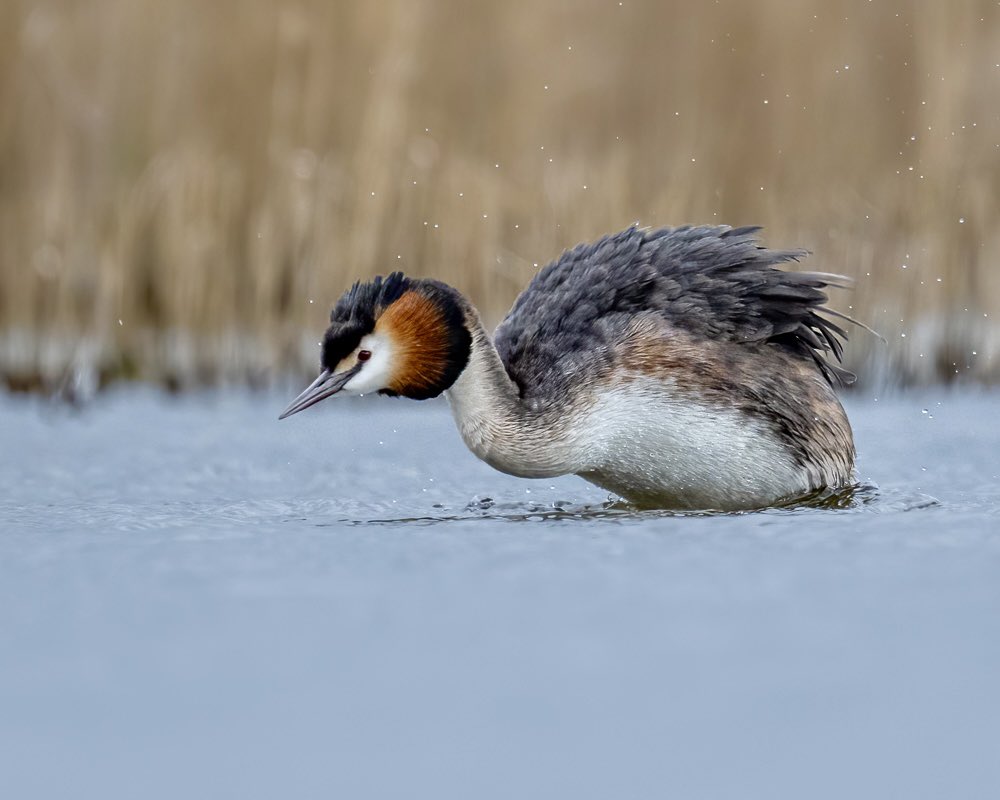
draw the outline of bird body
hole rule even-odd
[[[822,315],[826,285],[843,286],[846,279],[822,273],[786,272],[775,265],[804,255],[803,251],[775,251],[756,246],[754,228],[703,227],[650,230],[633,227],[569,251],[537,274],[491,339],[474,308],[459,292],[437,281],[407,279],[399,273],[351,288],[335,306],[323,345],[323,373],[284,413],[286,417],[336,392],[378,392],[421,399],[446,394],[462,438],[475,455],[503,472],[534,479],[574,473],[639,505],[683,509],[752,509],[789,501],[825,488],[842,488],[853,481],[854,449],[850,426],[832,386],[853,376],[825,360],[829,352],[839,361],[844,331]]]

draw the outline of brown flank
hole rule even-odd
[[[850,426],[833,389],[810,359],[789,353],[774,344],[741,344],[694,339],[684,332],[643,320],[632,325],[627,337],[628,369],[620,370],[617,376],[620,381],[639,375],[673,381],[674,391],[695,403],[707,403],[719,408],[736,408],[773,426],[797,461],[803,466],[833,459],[832,467],[845,482],[850,479],[854,456],[854,448]],[[847,455],[839,443],[848,442]]]

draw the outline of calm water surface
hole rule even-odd
[[[852,508],[695,517],[605,510],[603,492],[575,478],[527,482],[495,473],[464,450],[444,405],[376,399],[331,402],[279,424],[275,418],[291,396],[214,394],[173,399],[133,388],[105,396],[80,413],[0,395],[0,789],[5,797],[665,798],[997,798],[1000,783],[1000,394],[941,393],[849,398],[866,488]]]

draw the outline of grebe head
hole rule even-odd
[[[377,277],[369,283],[358,282],[340,298],[331,313],[331,322],[322,342],[321,371],[316,380],[289,405],[278,419],[283,419],[337,393],[360,394],[371,392],[422,400],[434,397],[451,387],[468,363],[471,346],[471,335],[466,323],[465,303],[457,291],[438,281],[409,279],[398,271],[385,278]]]

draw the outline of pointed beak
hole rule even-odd
[[[324,369],[314,381],[289,405],[279,417],[279,421],[297,413],[339,392],[344,386],[361,368],[360,363],[350,369],[340,373],[334,374],[330,369]]]

